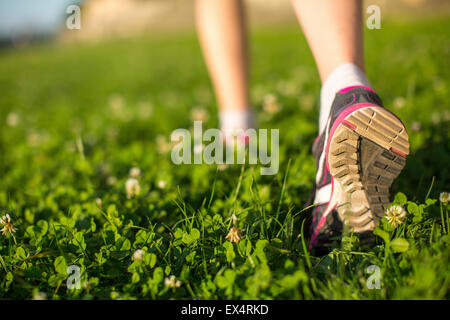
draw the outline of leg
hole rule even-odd
[[[340,65],[346,63],[353,63],[364,71],[363,37],[362,14],[361,1],[357,0],[317,0],[313,1],[307,0],[293,0],[293,4],[297,15],[314,56],[322,82],[325,82],[329,75]]]
[[[246,129],[249,121],[248,70],[245,18],[242,0],[196,0],[196,9],[197,29],[208,69],[213,83],[219,105],[222,128],[231,129],[231,127]]]
[[[348,86],[357,85],[370,86],[364,72],[363,32],[361,0],[316,0],[312,1],[306,0],[292,0],[296,12],[308,41],[317,65],[323,86],[321,92],[321,102],[319,122],[320,133],[324,130],[334,96],[338,90]]]

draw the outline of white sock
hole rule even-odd
[[[339,66],[331,73],[323,84],[321,90],[321,97],[319,121],[319,133],[321,133],[325,128],[334,98],[336,93],[340,90],[347,87],[360,85],[370,87],[369,82],[364,72],[357,66],[351,63],[344,63]]]
[[[220,112],[219,116],[220,120],[221,129],[225,142],[233,145],[236,141],[239,145],[245,141],[241,140],[238,136],[245,131],[250,128],[254,128],[254,117],[252,112],[250,108],[246,110],[227,110]]]
[[[250,109],[245,110],[229,110],[221,111],[219,115],[220,123],[222,131],[229,130],[233,131],[234,130],[238,130],[240,129],[245,130],[251,128],[253,128],[254,124],[253,114]]]

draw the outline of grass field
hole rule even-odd
[[[348,235],[326,256],[314,257],[305,248],[308,243],[308,213],[302,210],[314,181],[315,169],[310,147],[317,133],[317,113],[320,84],[313,60],[300,29],[293,27],[254,30],[251,35],[252,66],[251,95],[261,128],[280,128],[280,172],[273,176],[261,176],[258,166],[230,166],[226,169],[211,165],[174,165],[170,158],[169,135],[175,128],[191,128],[193,107],[209,116],[205,127],[217,127],[216,104],[195,35],[185,34],[107,41],[97,44],[45,45],[0,53],[0,216],[8,214],[17,231],[11,235],[0,234],[0,299],[171,299],[380,299],[449,298],[450,274],[450,246],[448,206],[439,201],[439,193],[450,190],[449,102],[450,86],[450,20],[437,21],[384,22],[382,30],[366,30],[367,74],[386,106],[405,121],[410,136],[411,153],[404,170],[393,186],[394,202],[404,206],[409,214],[406,222],[395,229],[383,220],[376,232],[380,237],[376,246],[367,250],[360,249],[356,238]],[[81,286],[72,290],[67,287],[67,268],[71,265],[80,266]],[[138,195],[127,194],[126,183],[132,167],[140,168]],[[238,217],[237,226],[244,230],[241,241],[233,243],[225,239],[231,226],[233,213]],[[369,289],[366,284],[371,274],[366,271],[370,265],[379,266],[381,273],[380,289]],[[280,109],[276,112],[263,112],[269,96]]]

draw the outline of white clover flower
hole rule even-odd
[[[438,124],[440,123],[442,119],[441,120],[441,115],[437,112],[433,112],[431,115],[431,122],[434,124]]]
[[[169,152],[171,149],[171,144],[169,143],[164,135],[158,135],[156,138],[156,146],[158,153],[163,154]]]
[[[280,106],[275,95],[271,94],[269,94],[264,97],[263,106],[264,111],[268,113],[269,114],[274,114],[280,111]]]
[[[207,110],[201,107],[197,107],[191,110],[191,120],[193,121],[197,121],[206,122],[209,118],[209,114]]]
[[[391,207],[386,210],[385,214],[386,220],[387,218],[388,223],[394,227],[396,227],[401,224],[404,223],[407,213],[405,209],[401,206],[397,205],[392,205]]]
[[[450,119],[450,111],[448,110],[444,110],[441,115],[443,120],[445,121],[449,121]]]
[[[422,128],[422,126],[420,122],[418,121],[412,121],[410,127],[412,131],[416,132],[420,132]]]
[[[124,108],[125,104],[125,100],[122,95],[118,94],[114,94],[109,97],[108,105],[109,104],[110,109],[114,115],[118,116],[122,115]]]
[[[135,196],[139,195],[141,188],[140,190],[140,186],[138,180],[134,178],[129,178],[126,182],[126,188],[127,198],[129,199],[134,197]]]
[[[33,300],[46,300],[47,298],[47,294],[44,292],[37,292],[33,294]]]
[[[11,221],[9,214],[7,214],[0,218],[0,225],[4,227],[2,229],[1,231],[4,236],[9,235],[11,235],[17,231],[17,230],[14,225]]]
[[[140,102],[138,106],[138,113],[141,118],[146,119],[150,118],[153,113],[153,108],[151,103],[150,102],[142,101],[144,102]]]
[[[106,179],[108,180],[106,181],[108,185],[113,185],[117,182],[117,178],[114,176],[110,176]]]
[[[393,102],[393,106],[398,109],[402,108],[405,104],[406,103],[406,99],[403,97],[401,96],[397,96],[399,97],[394,98]]]
[[[93,285],[94,284],[88,281],[84,281],[83,284],[82,283],[84,289],[90,289]]]
[[[37,147],[45,143],[49,140],[50,136],[45,130],[40,131],[32,130],[27,133],[27,143],[32,147]]]
[[[172,288],[179,288],[181,286],[182,282],[178,280],[175,279],[177,278],[173,275],[172,274],[169,278],[165,278],[165,280],[164,282],[167,287]]]
[[[283,80],[278,82],[277,85],[277,91],[285,95],[292,96],[293,96],[297,95],[299,91],[298,87],[298,83],[293,79],[289,80]]]
[[[167,182],[164,180],[159,180],[157,184],[158,188],[163,189],[167,186]]]
[[[145,253],[142,249],[137,249],[133,254],[133,259],[136,261],[142,261]]]
[[[100,198],[96,198],[96,203],[97,207],[101,209],[102,207],[102,199]]]
[[[229,232],[225,238],[231,242],[235,242],[236,243],[240,241],[242,236],[241,234],[241,230],[240,230],[234,226],[229,230]]]
[[[450,198],[450,193],[446,192],[441,192],[443,193],[440,193],[439,199],[441,203],[446,204],[449,202]]]
[[[235,214],[233,214],[231,218],[234,226],[236,225],[238,219],[237,218]]]
[[[129,172],[129,176],[132,178],[136,178],[136,179],[140,177],[141,176],[141,172],[140,168],[136,167],[132,167]]]
[[[7,115],[6,120],[7,125],[11,127],[15,127],[19,124],[20,120],[20,116],[16,112],[12,112]]]

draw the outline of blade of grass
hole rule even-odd
[[[275,218],[277,219],[279,215],[282,201],[284,194],[286,186],[291,162],[291,157],[288,162],[288,163],[285,175],[283,180],[283,184],[281,189],[280,196],[276,213]]]
[[[433,176],[432,179],[432,181],[429,189],[425,198],[425,202],[427,200],[430,194],[434,184],[435,178],[435,176]]]
[[[304,229],[304,224],[306,220],[305,218],[302,222],[301,229],[301,236],[302,246],[305,256],[306,262],[308,266],[308,267],[310,270],[312,266],[311,263],[308,250],[307,250],[305,241],[304,232],[303,227]]]

